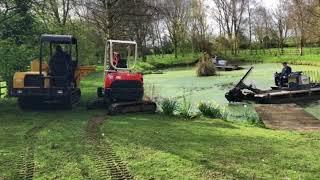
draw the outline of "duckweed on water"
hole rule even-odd
[[[237,83],[241,78],[246,73],[247,69],[229,72],[219,72],[219,76],[205,77],[198,78],[194,68],[176,68],[165,71],[164,74],[154,74],[145,76],[145,82],[146,86],[153,84],[155,91],[154,96],[158,97],[173,98],[177,99],[178,102],[182,102],[184,96],[187,96],[188,100],[193,103],[195,109],[196,105],[203,101],[216,102],[221,106],[227,106],[228,112],[230,112],[228,116],[229,119],[239,119],[243,116],[238,114],[238,112],[243,112],[243,106],[229,108],[228,103],[229,103],[225,98],[225,93],[231,89],[232,85]],[[282,66],[279,62],[274,64],[256,64],[254,69],[245,82],[247,84],[255,84],[258,89],[270,89],[270,87],[274,85],[274,74],[276,71],[281,72]],[[300,65],[291,65],[293,71],[318,71],[319,67]],[[318,111],[320,104],[318,104],[311,107],[307,106],[309,112],[320,118]],[[254,113],[254,108],[249,105],[248,106]],[[237,118],[230,114],[236,114]],[[247,68],[250,66],[245,66],[243,67]]]

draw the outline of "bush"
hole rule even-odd
[[[259,117],[257,113],[249,110],[245,110],[242,116],[243,116],[244,119],[251,124],[252,124],[256,125],[261,126],[262,122],[261,122]]]
[[[216,105],[200,102],[202,103],[200,103],[198,108],[201,113],[206,117],[213,118],[221,118],[223,117],[221,109],[218,105]]]
[[[224,107],[221,109],[221,119],[226,120],[226,121],[230,118],[228,117],[232,114],[226,109],[228,108]]]
[[[37,53],[33,48],[26,45],[19,45],[15,44],[14,40],[11,40],[7,39],[9,40],[1,40],[0,43],[0,77],[9,84],[12,79],[13,74],[18,71],[26,71],[28,66],[33,58],[36,57]]]
[[[197,67],[197,76],[201,77],[208,76],[212,76],[216,75],[216,68],[214,64],[210,59],[210,58],[208,54],[204,54],[206,55],[203,55],[201,60],[198,62]]]
[[[184,97],[183,96],[183,101],[179,108],[179,113],[183,118],[187,119],[191,119],[196,116],[192,113],[192,105],[190,101],[189,101]]]
[[[169,99],[164,99],[162,102],[161,107],[164,114],[167,115],[171,116],[175,114],[173,113],[178,110],[178,105],[177,101]]]

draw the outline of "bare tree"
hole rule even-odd
[[[260,47],[263,48],[264,51],[266,47],[267,49],[268,47],[268,41],[272,27],[272,21],[271,16],[267,9],[263,6],[259,6],[254,9],[253,25],[253,29],[256,40],[260,43]]]
[[[241,28],[244,24],[245,18],[245,11],[247,7],[248,0],[213,0],[215,7],[214,12],[215,10],[215,14],[214,16],[219,24],[220,24],[221,28],[227,36],[230,42],[232,42],[233,46],[233,52],[236,56],[239,43],[239,37],[241,32]]]
[[[73,7],[72,0],[34,0],[34,4],[33,9],[47,27],[51,24],[55,26],[57,25],[60,27],[60,31],[64,32],[64,28],[67,22],[71,19],[70,15]]]
[[[289,6],[290,10],[291,24],[292,25],[296,35],[297,39],[299,42],[299,48],[301,57],[303,54],[304,56],[304,48],[306,40],[306,33],[307,27],[309,23],[310,19],[310,14],[308,10],[308,3],[310,3],[310,1],[308,0],[291,0],[291,4]]]
[[[173,44],[174,48],[175,57],[177,58],[178,57],[178,53],[179,47],[180,46],[183,39],[186,34],[186,32],[188,21],[188,17],[189,19],[188,13],[190,9],[191,4],[189,0],[162,0],[161,3],[161,11],[163,15],[165,20],[165,24],[169,33],[170,38]]]
[[[102,39],[107,38],[105,39],[112,38],[112,29],[118,25],[121,21],[123,16],[121,14],[123,11],[119,8],[121,0],[75,0],[76,8],[77,8],[76,12],[79,16],[80,17],[84,19],[95,27],[95,28],[99,33],[101,35]]]
[[[0,2],[0,23],[1,23],[10,18],[14,16],[14,14],[10,13],[16,9],[16,4],[11,0],[3,0],[1,1]]]
[[[76,12],[78,16],[84,19],[95,27],[103,39],[115,38],[120,39],[136,39],[141,46],[144,43],[146,35],[146,31],[148,31],[149,26],[145,25],[150,23],[150,20],[157,8],[151,4],[155,1],[137,0],[133,1],[121,0],[74,0],[76,5]]]
[[[284,52],[284,45],[286,40],[288,36],[289,28],[289,19],[288,2],[287,0],[280,0],[280,2],[278,6],[274,11],[273,13],[273,17],[276,28],[278,43],[278,47],[282,55]]]
[[[152,39],[153,33],[154,32],[152,24],[158,17],[159,11],[155,4],[151,1],[141,0],[136,0],[132,2],[133,4],[131,7],[131,14],[129,10],[130,15],[125,17],[127,17],[125,21],[128,26],[129,30],[128,34],[132,34],[132,35],[136,40],[138,44],[139,48],[139,53],[145,60],[145,50],[147,47],[147,38]]]
[[[311,37],[309,37],[318,43],[320,42],[320,33],[318,29],[320,28],[320,1],[318,0],[311,0],[309,7],[310,21],[310,27],[308,29],[308,33],[309,33]]]
[[[193,0],[192,3],[192,9],[191,22],[192,42],[192,46],[193,48],[195,44],[200,50],[204,50],[208,47],[205,47],[206,45],[208,26],[207,21],[206,8],[204,0]]]
[[[252,18],[254,11],[254,6],[256,5],[256,1],[254,0],[248,0],[247,7],[247,12],[248,16],[247,18],[248,22],[249,36],[249,43],[250,53],[252,53],[252,43],[253,27],[253,23]]]

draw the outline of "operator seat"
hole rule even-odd
[[[120,68],[127,68],[127,59],[121,58],[121,57],[120,53],[116,52],[114,52],[113,55],[113,59],[112,63],[115,67]],[[113,66],[110,66],[109,69],[111,70],[115,70]]]
[[[50,71],[50,75],[53,76],[52,81],[53,86],[59,87],[63,87],[69,85],[72,79],[71,72],[71,58],[69,55],[62,51],[57,51],[52,57],[49,64]]]

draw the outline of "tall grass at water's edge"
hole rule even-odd
[[[320,83],[320,71],[304,71],[303,73],[308,76],[309,76],[312,83]]]
[[[209,118],[220,119],[227,121],[231,121],[244,122],[262,127],[262,124],[259,117],[257,113],[246,105],[243,106],[240,113],[233,112],[233,111],[225,106],[221,106],[216,103],[208,102],[201,102],[198,106],[200,113],[204,116]]]

